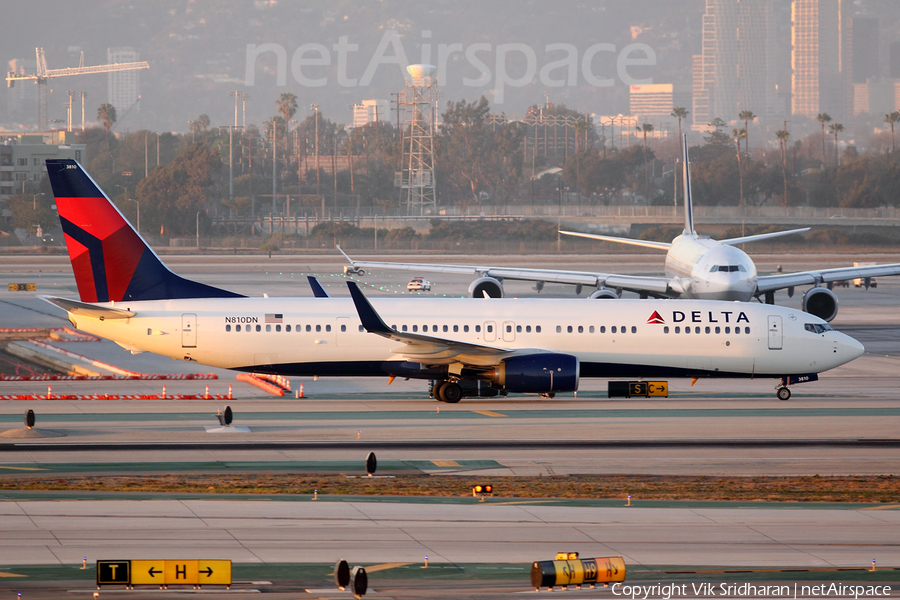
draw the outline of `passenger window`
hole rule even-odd
[[[557,333],[561,333],[562,329],[560,325],[556,326],[556,331]]]
[[[669,333],[669,328],[670,327],[666,326],[664,328],[664,333],[667,334]]]
[[[537,333],[541,333],[541,325],[540,327],[539,325],[535,327],[535,332]]]
[[[695,333],[698,334],[700,333],[700,327],[698,326],[696,327],[695,328]]]
[[[346,325],[342,324],[341,327],[341,332],[346,332]]]
[[[678,334],[681,332],[680,327],[678,326],[676,326],[674,330],[675,333]]]
[[[415,332],[419,331],[418,330],[418,326],[417,325],[413,325],[412,327],[412,331]]]
[[[583,333],[583,330],[584,332],[583,326],[578,326],[578,333]]]
[[[715,328],[715,333],[718,334],[721,332],[721,328],[718,326],[716,327]]]
[[[276,329],[275,327],[276,332],[280,332],[282,328],[281,325],[276,325]]]
[[[750,329],[749,327],[745,327],[744,333],[746,334],[750,334]]]
[[[617,333],[617,328],[616,326],[612,326],[611,329],[611,333]]]
[[[517,325],[516,329],[517,333],[521,333],[522,331],[522,327],[521,325]]]
[[[358,326],[358,331],[361,333],[365,331],[363,324]]]
[[[311,330],[311,325],[307,324],[305,327],[306,332],[310,332]]]
[[[225,329],[227,333],[231,331],[231,325],[226,325]]]
[[[740,334],[741,332],[740,327],[735,327],[735,334]]]
[[[443,332],[448,332],[448,326],[446,325],[445,324],[442,328]]]
[[[486,332],[493,332],[493,326],[491,325],[487,325],[486,328]]]
[[[272,331],[271,325],[267,324],[266,327],[266,332],[271,332],[271,329]]]
[[[620,332],[622,333],[626,333],[627,330],[625,326],[623,326],[620,328]]]
[[[469,331],[469,327],[468,325],[464,325],[463,327],[463,331],[466,333],[470,332]]]
[[[241,330],[241,325],[236,325],[235,327],[235,331],[238,332],[242,331]]]
[[[432,327],[432,331],[436,333],[439,330],[437,325],[433,325]],[[446,331],[446,328],[443,330]]]
[[[572,333],[573,332],[573,328],[570,324],[570,326],[567,326],[567,331],[568,333]]]
[[[405,325],[402,325],[402,330],[403,332],[407,332],[407,325],[403,324]]]
[[[331,331],[331,325],[329,324],[325,326],[326,333]]]
[[[634,333],[636,333],[636,326],[632,326],[631,328],[631,332]]]
[[[285,331],[287,332],[291,332],[291,325],[286,325],[285,327]]]
[[[315,327],[316,332],[321,332],[321,325],[318,325],[318,323]]]
[[[705,333],[708,334],[712,331],[708,325],[706,328],[705,326]]]
[[[475,332],[481,332],[481,327],[480,325],[476,325],[475,328]]]
[[[589,329],[589,333],[593,333],[595,332],[595,328],[594,326],[590,326]]]
[[[257,324],[255,327],[256,331],[259,332],[261,331],[261,325]]]
[[[728,326],[726,326],[725,329],[725,334],[730,334],[731,330],[732,329]]]
[[[601,326],[600,329],[600,333],[606,333],[606,328],[605,326]]]
[[[691,328],[689,327],[685,327],[685,331],[684,329],[685,334],[690,334],[691,332]]]
[[[530,325],[528,326],[526,326],[526,333],[531,333],[531,329],[532,329]]]
[[[506,325],[506,331],[507,333],[511,333],[512,331],[512,326],[510,325]]]

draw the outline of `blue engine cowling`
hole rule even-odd
[[[578,358],[572,355],[548,353],[518,356],[504,360],[499,370],[501,377],[499,382],[508,392],[525,393],[545,393],[578,391],[580,366]]]

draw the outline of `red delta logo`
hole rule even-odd
[[[661,315],[655,310],[646,323],[650,324],[664,324],[665,322]]]

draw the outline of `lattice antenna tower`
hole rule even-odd
[[[408,76],[405,80],[405,88],[398,93],[398,106],[403,117],[401,127],[404,132],[401,171],[395,173],[395,185],[406,191],[401,197],[409,214],[423,215],[436,212],[437,204],[436,199],[434,169],[434,121],[435,102],[438,98],[437,79],[434,75],[436,67],[432,65],[416,64],[407,67]]]

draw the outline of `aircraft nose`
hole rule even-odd
[[[865,351],[864,346],[857,340],[844,334],[841,342],[842,352],[842,359],[845,364],[863,355]]]

